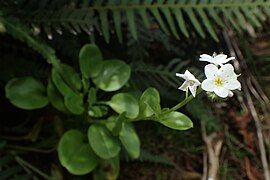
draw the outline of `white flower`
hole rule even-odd
[[[220,65],[221,66],[226,63],[230,61],[231,60],[235,59],[235,57],[233,57],[227,58],[227,55],[223,54],[220,54],[216,55],[215,52],[212,56],[205,54],[200,55],[200,56],[199,60],[202,61],[204,61],[212,63],[216,65]]]
[[[202,89],[206,91],[213,92],[217,95],[223,98],[234,96],[232,90],[241,89],[241,85],[239,81],[237,79],[238,75],[234,72],[234,67],[230,64],[226,64],[222,66],[218,69],[218,67],[212,64],[209,64],[205,66],[205,74],[207,78],[202,83]]]
[[[182,78],[186,81],[177,89],[183,90],[181,91],[186,91],[190,90],[191,94],[195,97],[196,95],[197,85],[198,87],[201,83],[195,78],[193,74],[191,74],[187,69],[184,74],[175,73],[177,74],[175,75]]]

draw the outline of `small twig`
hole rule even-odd
[[[251,114],[255,122],[255,124],[257,131],[258,141],[259,147],[261,154],[261,160],[263,165],[264,173],[265,180],[270,180],[270,176],[268,167],[268,163],[267,161],[265,147],[263,139],[262,130],[261,124],[259,118],[252,100],[250,94],[246,85],[244,84],[243,88],[247,99],[247,103],[248,103]]]
[[[207,179],[210,180],[216,180],[217,178],[219,167],[219,158],[223,142],[223,140],[221,139],[217,139],[217,134],[215,133],[213,133],[209,135],[207,135],[205,126],[204,122],[201,123],[202,129],[202,136],[207,148],[208,159],[209,165]],[[216,140],[216,142],[215,143],[212,141]]]
[[[20,146],[12,145],[6,145],[5,147],[7,148],[19,150],[26,151],[41,153],[47,154],[52,152],[55,151],[55,148],[44,150],[45,149],[40,149],[29,147]]]
[[[264,101],[267,106],[268,104],[269,111],[270,109],[270,100],[269,99],[264,92],[258,82],[256,78],[255,78],[252,74],[251,79],[255,86],[261,97]]]
[[[30,169],[38,174],[45,179],[48,180],[52,179],[52,177],[51,177],[34,166],[21,158],[20,157],[16,155],[15,158],[16,161],[23,167],[29,168]]]
[[[243,88],[243,92],[244,92],[248,107],[254,120],[257,131],[257,134],[259,147],[261,158],[264,174],[265,180],[270,180],[270,176],[268,166],[267,158],[265,149],[264,140],[262,133],[262,129],[260,121],[253,102],[250,94],[248,86],[248,82],[243,80],[242,84]],[[223,30],[223,34],[226,41],[227,45],[230,50],[231,53],[238,57],[241,61],[241,64],[244,70],[245,70],[245,74],[249,76],[250,77],[252,77],[252,75],[248,69],[248,67],[245,61],[242,53],[235,40],[231,37],[229,36],[233,36],[232,31],[227,32]],[[259,100],[262,98],[265,102],[269,101],[267,97],[265,100],[265,94],[260,92],[261,98],[257,100]],[[242,68],[239,66],[237,66],[237,69],[239,70]],[[239,61],[234,61],[239,65],[240,63]],[[258,85],[259,86],[260,85],[256,84],[256,89]],[[262,92],[260,88],[259,88],[261,92]],[[254,82],[257,83],[257,81]],[[254,92],[253,95],[255,95]]]
[[[28,135],[20,136],[12,136],[0,135],[0,138],[3,139],[14,141],[28,140],[26,139],[28,139]]]
[[[208,156],[207,158],[207,153],[205,152],[203,152],[203,173],[202,180],[207,180],[207,168],[208,170],[207,162]]]

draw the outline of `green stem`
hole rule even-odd
[[[194,98],[191,94],[190,96],[187,97],[182,101],[176,105],[172,108],[164,112],[166,114],[171,112],[174,111],[178,110],[180,108],[185,105]],[[200,94],[202,91],[202,90],[200,87],[197,91],[196,95]]]
[[[17,141],[19,141],[28,139],[28,135],[20,136],[10,136],[0,135],[0,138],[8,140]]]
[[[82,79],[83,91],[84,95],[86,95],[88,93],[89,85],[88,79],[87,79],[83,77]]]
[[[27,45],[40,54],[47,60],[50,65],[51,63],[54,67],[58,67],[60,63],[60,60],[56,57],[54,49],[44,43],[43,43],[36,38],[31,35],[29,30],[26,26],[15,21],[8,20],[4,19],[2,19],[2,21],[4,24],[7,30],[7,34],[8,32],[14,38],[26,43]]]
[[[26,151],[28,151],[40,153],[45,153],[45,154],[53,152],[55,149],[55,148],[50,149],[46,150],[29,147],[27,147],[12,145],[6,145],[7,148],[19,150]]]
[[[38,174],[45,179],[48,180],[52,179],[52,177],[51,177],[34,166],[21,158],[19,156],[15,156],[16,161],[21,165],[21,166],[26,167],[30,169]]]

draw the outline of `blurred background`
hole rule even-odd
[[[212,99],[204,92],[180,110],[192,119],[195,128],[184,131],[174,131],[154,122],[136,122],[135,127],[141,140],[141,156],[134,160],[122,155],[119,179],[141,180],[156,179],[207,179],[207,174],[217,174],[218,179],[226,180],[259,179],[269,179],[270,141],[270,101],[270,2],[266,0],[128,0],[103,0],[99,1],[85,0],[12,0],[8,1],[0,1],[0,109],[0,179],[45,179],[50,176],[56,179],[91,179],[92,175],[74,176],[68,173],[60,164],[57,156],[56,147],[62,132],[72,127],[80,128],[81,124],[69,121],[70,117],[64,115],[49,107],[38,110],[25,111],[15,107],[5,97],[5,85],[12,77],[33,76],[46,84],[51,67],[46,58],[52,53],[64,62],[78,69],[78,52],[85,43],[96,43],[106,59],[119,58],[131,65],[132,73],[128,87],[135,91],[142,91],[149,87],[155,87],[160,91],[162,107],[172,107],[185,97],[185,93],[178,90],[182,82],[174,73],[184,73],[186,68],[202,80],[205,63],[198,61],[200,54],[223,53],[237,58],[232,62],[242,83],[242,91],[236,93],[232,98],[224,100]]]

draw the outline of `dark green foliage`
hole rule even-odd
[[[159,64],[158,66],[152,65],[142,62],[133,62],[132,66],[133,72],[132,80],[140,87],[143,88],[151,86],[155,87],[159,90],[162,95],[170,98],[171,96],[171,92],[170,92],[173,88],[176,89],[178,88],[182,81],[179,77],[176,77],[175,73],[183,72],[183,71],[190,63],[190,61],[178,59],[176,58],[177,59],[172,59],[168,64],[164,65]],[[201,75],[202,75],[197,68],[193,67],[188,68],[193,74],[200,79]]]
[[[0,21],[1,51],[1,88],[13,77],[33,76],[47,87],[47,91],[43,90],[45,101],[40,106],[47,105],[47,97],[51,105],[41,110],[27,111],[27,115],[16,119],[26,125],[10,128],[4,123],[11,123],[10,118],[1,120],[1,136],[7,134],[18,136],[30,132],[30,142],[24,139],[10,142],[27,148],[32,146],[58,148],[59,162],[55,151],[39,156],[46,161],[45,165],[37,163],[28,151],[21,151],[8,147],[2,152],[0,141],[0,179],[39,179],[32,174],[39,174],[31,169],[21,166],[13,151],[23,152],[29,164],[34,164],[48,173],[55,163],[57,167],[64,166],[58,173],[66,179],[74,179],[73,174],[81,175],[91,172],[96,179],[117,178],[120,166],[119,153],[123,153],[127,162],[139,161],[165,165],[173,168],[177,164],[177,168],[186,169],[186,165],[195,172],[203,172],[201,159],[204,148],[200,130],[200,123],[205,122],[207,133],[220,132],[226,122],[218,119],[214,113],[215,106],[210,106],[205,97],[193,100],[187,106],[188,113],[194,118],[194,125],[186,115],[175,111],[168,113],[169,108],[161,108],[165,104],[170,107],[181,100],[184,93],[176,89],[182,84],[182,79],[176,77],[174,73],[182,73],[186,68],[200,79],[203,71],[196,68],[205,64],[197,62],[199,54],[204,53],[226,51],[227,47],[223,47],[224,43],[217,45],[214,41],[221,40],[223,30],[229,27],[245,36],[244,30],[256,28],[260,29],[270,15],[270,3],[265,0],[238,0],[234,1],[218,0],[107,0],[16,0],[0,2]],[[227,150],[224,142],[223,168],[227,168],[233,160],[226,157],[232,151],[237,152],[239,148],[236,140],[234,145]],[[20,110],[9,104],[3,93],[0,111],[11,115]],[[47,131],[46,126],[34,131],[36,119],[43,119],[46,125],[54,123],[57,132]],[[269,57],[256,57],[265,64],[259,74],[267,77]],[[153,120],[159,123],[149,122],[150,126],[140,126],[141,122],[136,125],[137,133],[131,122],[140,120]],[[186,132],[172,131],[168,128],[184,130],[195,126]],[[221,170],[221,174],[230,174],[231,169]],[[80,50],[83,44],[95,41],[99,45],[87,44]],[[247,154],[240,152],[235,159],[243,157]],[[65,136],[71,128],[75,135]],[[159,155],[160,152],[169,157],[172,161]],[[89,174],[78,178],[89,180]],[[108,58],[116,59],[120,58],[127,61],[107,60]],[[140,149],[141,144],[148,151]],[[46,59],[48,64],[38,59]],[[28,95],[25,99],[33,100]],[[184,107],[178,111],[185,112]],[[242,49],[250,49],[247,45]],[[32,144],[35,139],[39,142]],[[250,61],[255,60],[250,56]],[[38,72],[41,67],[42,73]]]
[[[168,159],[162,156],[156,155],[153,154],[145,150],[141,149],[141,153],[138,159],[137,160],[133,160],[128,156],[124,154],[123,159],[124,157],[124,160],[128,162],[132,161],[136,161],[152,163],[165,165],[167,166],[171,166],[173,167],[174,165],[175,164]]]
[[[75,35],[83,31],[89,34],[93,33],[94,29],[104,36],[106,42],[109,42],[111,33],[115,31],[120,42],[123,42],[122,31],[125,27],[123,22],[127,24],[129,31],[136,40],[138,37],[136,21],[141,18],[148,29],[151,23],[156,22],[166,34],[172,34],[179,40],[180,34],[189,37],[195,30],[201,37],[205,38],[208,34],[217,41],[219,39],[217,35],[218,28],[223,28],[226,21],[234,27],[237,31],[247,30],[246,22],[255,28],[260,27],[270,13],[270,5],[268,1],[219,1],[221,0],[201,1],[181,1],[171,0],[163,1],[147,0],[139,1],[135,0],[131,1],[106,0],[102,1],[97,0],[91,1],[59,1],[53,2],[46,0],[36,2],[32,0],[29,1],[21,0],[15,4],[9,3],[1,3],[5,6],[14,7],[6,11],[17,10],[12,14],[16,17],[39,28],[41,25],[47,34],[51,35],[52,29],[62,34],[62,29],[66,29]],[[191,26],[188,25],[191,21]]]
[[[29,29],[24,25],[16,20],[8,18],[7,19],[3,19],[3,23],[8,33],[14,38],[26,43],[29,47],[33,49],[42,55],[48,62],[48,63],[57,65],[58,61],[56,57],[54,49],[48,46],[41,40],[35,37],[33,37]]]
[[[27,169],[25,169],[17,162],[15,157],[13,154],[9,153],[5,153],[4,150],[6,143],[6,141],[0,139],[0,169],[1,167],[0,174],[0,179],[17,179],[28,180],[33,179],[37,180],[38,178],[32,174],[32,172]]]
[[[195,99],[188,103],[187,106],[187,110],[191,113],[193,117],[206,124],[209,131],[216,131],[220,130],[221,125],[218,123],[220,123],[218,119],[214,116],[210,106],[207,104],[201,99]]]

